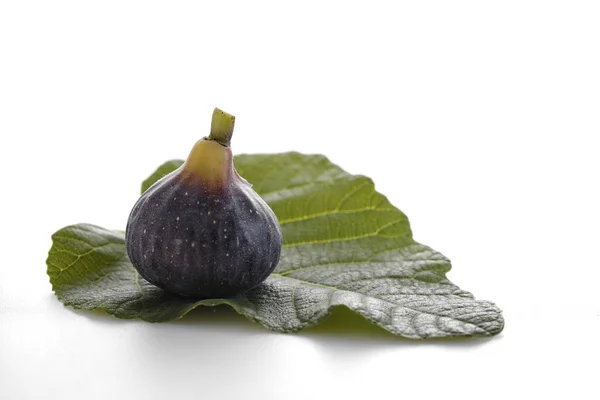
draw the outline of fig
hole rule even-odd
[[[183,165],[158,181],[142,194],[131,211],[126,228],[126,245],[129,258],[141,276],[151,283],[169,292],[187,297],[204,298],[220,298],[240,295],[257,286],[271,274],[279,261],[282,245],[282,235],[280,226],[274,213],[252,188],[250,184],[238,174],[234,167],[230,143],[235,121],[235,117],[216,108],[213,114],[210,135],[197,141]]]

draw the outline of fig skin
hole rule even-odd
[[[282,244],[281,229],[274,213],[252,188],[250,184],[238,175],[233,166],[231,150],[228,146],[231,134],[224,140],[214,140],[222,136],[212,135],[197,142],[184,165],[155,183],[139,199],[131,211],[126,230],[126,244],[129,257],[140,275],[153,284],[169,292],[187,297],[202,298],[220,298],[238,296],[257,286],[271,274],[279,261]],[[213,115],[213,129],[216,124]]]

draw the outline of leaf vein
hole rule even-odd
[[[340,214],[356,214],[362,212],[368,211],[385,212],[396,212],[400,210],[394,208],[387,208],[379,209],[375,207],[370,206],[362,208],[350,210],[341,210],[337,209],[324,211],[319,213],[312,214],[305,216],[298,217],[281,220],[280,223],[281,226],[291,223],[299,222],[313,219],[326,216]]]
[[[337,242],[341,242],[366,238],[375,236],[379,235],[388,238],[393,238],[405,236],[401,234],[399,235],[380,235],[380,232],[384,230],[401,222],[406,222],[406,219],[403,215],[403,217],[385,224],[380,227],[375,232],[362,235],[353,236],[341,238],[330,239],[309,241],[296,242],[285,244],[284,243],[283,248],[289,248],[307,245],[321,244],[325,244]]]

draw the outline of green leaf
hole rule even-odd
[[[141,191],[142,193],[146,191],[150,186],[164,176],[178,168],[184,162],[180,160],[171,160],[164,163],[150,176],[142,182],[142,186]]]
[[[261,285],[245,295],[236,298],[195,301],[166,293],[142,279],[128,260],[123,234],[90,225],[77,225],[64,228],[55,233],[47,262],[50,279],[57,296],[64,304],[80,309],[102,309],[120,318],[136,318],[156,322],[180,318],[195,307],[227,304],[243,315],[273,330],[284,332],[296,331],[319,322],[336,307],[342,305],[359,313],[372,322],[395,334],[410,338],[421,338],[454,336],[495,335],[503,329],[504,323],[500,309],[491,302],[478,300],[448,281],[445,274],[451,269],[449,260],[436,251],[413,240],[407,217],[375,190],[371,180],[362,176],[350,175],[322,156],[285,153],[273,155],[242,155],[235,158],[236,169],[271,206],[280,220],[284,234],[284,247],[281,260],[275,272]],[[181,161],[169,161],[144,182],[144,189],[181,165]]]

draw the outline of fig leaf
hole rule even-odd
[[[101,309],[119,318],[138,318],[146,321],[161,322],[180,318],[198,306],[230,305],[239,313],[274,331],[293,332],[317,323],[338,306],[345,306],[394,334],[414,339],[459,336],[492,336],[502,331],[504,322],[501,310],[492,302],[479,300],[449,281],[445,276],[451,267],[450,261],[440,253],[413,240],[407,217],[374,189],[373,182],[368,178],[347,173],[323,156],[294,153],[241,155],[235,158],[236,169],[268,203],[277,216],[283,229],[284,245],[281,260],[274,273],[261,285],[242,296],[225,299],[196,300],[169,294],[142,279],[128,260],[123,233],[85,224],[68,226],[55,233],[47,261],[48,274],[57,297],[66,305],[78,309]],[[143,184],[143,190],[181,165],[182,161],[172,160],[159,167]]]

